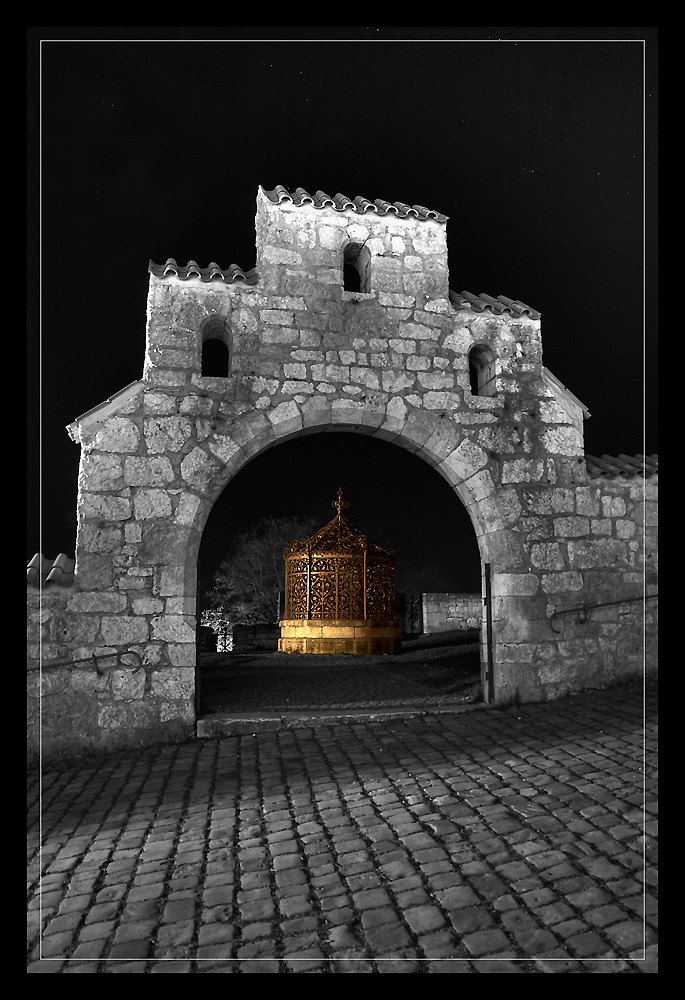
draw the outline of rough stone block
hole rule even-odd
[[[166,615],[151,618],[152,639],[166,642],[183,643],[195,643],[195,631],[194,622],[182,615]]]
[[[177,525],[184,526],[189,526],[194,523],[200,503],[200,499],[196,496],[187,494],[179,496],[174,516],[174,521]],[[224,461],[228,462],[229,458],[224,458],[223,453],[216,455]]]
[[[387,404],[384,397],[376,397],[370,398],[363,399],[364,405],[362,425],[379,429],[385,423],[387,412]]]
[[[541,587],[547,593],[554,594],[571,591],[575,592],[583,589],[583,579],[581,573],[568,571],[569,572],[562,572],[546,573],[541,576]]]
[[[166,486],[174,481],[174,473],[169,458],[164,456],[154,456],[150,457],[126,457],[124,464],[124,481],[127,486]]]
[[[542,478],[543,472],[543,464],[541,460],[527,459],[519,459],[511,461],[506,461],[502,463],[502,484],[536,482]]]
[[[145,443],[149,454],[160,454],[166,452],[174,454],[180,452],[193,433],[193,422],[189,417],[181,416],[169,416],[165,417],[151,417],[146,419],[144,429]]]
[[[541,446],[551,454],[559,454],[569,456],[582,456],[584,452],[582,433],[573,428],[552,426],[541,430]]]
[[[454,392],[435,390],[430,390],[425,392],[422,398],[422,405],[428,409],[449,412],[458,410],[460,403],[460,396]]]
[[[84,493],[81,502],[81,515],[85,518],[89,518],[112,521],[122,521],[131,518],[132,514],[131,500],[125,497],[106,495],[101,495],[94,493]]]
[[[295,251],[282,248],[283,247],[268,245],[262,248],[262,255],[264,260],[276,264],[288,264],[293,265],[302,264],[303,260],[302,254]]]
[[[625,500],[621,497],[602,497],[601,503],[602,505],[602,514],[606,517],[623,517],[626,512],[626,507]]]
[[[126,453],[137,452],[140,438],[139,427],[130,419],[123,417],[110,417],[105,425],[97,431],[92,440],[92,449],[103,452]]]
[[[133,701],[128,707],[128,711],[130,724],[133,729],[142,730],[149,736],[154,734],[157,725],[159,721],[159,707],[157,702],[146,700]]]
[[[97,717],[97,724],[99,729],[104,731],[126,729],[128,722],[128,715],[126,707],[114,704],[104,704],[99,709]]]
[[[569,564],[572,569],[581,569],[601,567],[608,569],[627,564],[627,551],[625,542],[615,539],[568,541]]]
[[[526,596],[535,595],[539,589],[539,581],[538,576],[530,572],[526,573],[494,573],[492,579],[492,594],[498,596],[515,596],[519,595]]]
[[[538,543],[531,546],[531,562],[533,566],[540,569],[553,570],[561,570],[565,568],[565,562],[559,543]]]
[[[171,516],[172,510],[171,498],[167,492],[162,490],[151,490],[143,489],[136,492],[134,496],[134,507],[135,517],[140,520],[159,517],[167,517]]]
[[[182,479],[192,488],[200,492],[204,492],[218,475],[221,467],[218,461],[200,447],[196,447],[182,460],[180,468]]]
[[[129,645],[133,643],[145,642],[149,635],[149,627],[146,619],[135,616],[116,615],[118,616],[103,616],[101,626],[102,639],[106,644],[114,646]]]
[[[147,390],[144,394],[143,406],[145,414],[163,415],[173,413],[176,407],[176,399],[173,395],[161,392]],[[181,405],[189,406],[191,401],[185,399]],[[196,405],[200,401],[193,401]]]
[[[396,393],[413,386],[415,381],[415,376],[406,372],[389,370],[383,370],[381,377],[383,390],[387,392]]]
[[[294,432],[302,428],[302,416],[298,404],[294,401],[291,401],[282,403],[275,407],[273,411],[268,414],[268,418],[277,437],[283,436]]]
[[[82,552],[113,554],[121,552],[123,541],[122,529],[118,527],[102,528],[89,524],[82,524],[79,533],[79,545]]]
[[[194,667],[168,667],[151,673],[151,693],[156,698],[167,700],[185,700],[192,699],[194,694]]]
[[[112,491],[120,488],[123,483],[123,458],[110,455],[84,453],[81,459],[81,484],[80,488],[82,493],[89,491],[97,492],[102,491]]]
[[[135,673],[130,670],[114,670],[109,673],[111,694],[115,700],[126,701],[142,698],[144,694],[146,677],[145,672],[141,670]]]
[[[380,389],[380,384],[378,373],[367,367],[357,367],[355,366],[350,369],[350,377],[352,382],[366,387],[372,389]]]
[[[359,426],[363,423],[365,408],[363,400],[343,399],[333,399],[331,406],[331,410],[333,421],[338,424],[342,423]]]
[[[416,351],[416,344],[414,340],[407,339],[391,338],[389,341],[389,347],[400,355],[413,355]]]
[[[430,368],[432,363],[430,358],[425,356],[409,355],[406,361],[406,366],[408,371],[428,371]]]
[[[575,490],[576,509],[578,514],[590,516],[599,514],[599,497],[597,488],[579,486]]]
[[[454,452],[463,437],[463,433],[460,428],[450,421],[444,420],[439,420],[436,427],[434,420],[429,420],[429,426],[433,428],[432,432],[425,442],[423,449],[423,454],[437,465]],[[425,417],[433,417],[433,414],[421,414]]]
[[[440,464],[450,472],[450,481],[454,481],[454,477],[462,481],[469,478],[488,464],[488,457],[484,450],[470,440],[466,439]]]
[[[127,602],[125,596],[117,593],[111,593],[99,591],[77,593],[68,597],[66,608],[69,612],[75,614],[94,614],[100,612],[112,614],[122,612],[126,609]]]
[[[426,389],[449,389],[454,387],[455,380],[454,375],[447,372],[433,371],[434,372],[419,371],[417,377],[419,385]]]
[[[555,517],[553,523],[555,536],[565,538],[574,538],[587,536],[590,532],[590,526],[588,518],[579,516],[562,516],[560,517]]]
[[[166,647],[167,655],[170,663],[174,666],[188,666],[194,668],[196,660],[196,650],[194,642],[187,642],[182,644],[168,643]]]

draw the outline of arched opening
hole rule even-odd
[[[343,250],[343,286],[345,291],[367,293],[371,291],[370,284],[370,271],[371,255],[367,247],[363,244],[351,242]]]
[[[450,484],[420,457],[394,444],[366,434],[337,431],[333,433],[300,435],[260,453],[233,477],[213,506],[204,528],[199,555],[199,586],[202,614],[211,608],[210,594],[223,563],[236,559],[236,573],[227,572],[224,595],[213,593],[216,608],[225,594],[233,600],[232,648],[215,651],[222,620],[205,619],[201,713],[295,708],[316,707],[386,698],[400,692],[408,699],[409,686],[416,697],[439,696],[447,688],[463,691],[465,699],[480,700],[480,662],[481,562],[475,531],[466,509]],[[282,561],[283,546],[322,527],[334,514],[332,506],[340,486],[349,505],[346,514],[357,527],[379,542],[388,542],[396,552],[396,612],[402,623],[402,653],[385,657],[336,657],[342,663],[313,663],[316,654],[276,653],[283,594],[276,593],[284,584],[272,585],[264,621],[257,606],[241,609],[235,578],[245,581],[253,571],[263,579],[267,563]],[[286,535],[274,538],[267,529],[285,521]]]
[[[226,378],[229,373],[230,355],[228,343],[228,332],[226,322],[219,317],[211,317],[204,325],[202,329],[201,368],[202,377]]]
[[[468,359],[471,394],[475,396],[496,396],[496,360],[494,352],[489,346],[480,344],[473,347],[469,353]]]

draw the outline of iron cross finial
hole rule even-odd
[[[339,487],[337,495],[337,500],[332,503],[332,504],[337,510],[338,517],[340,517],[342,513],[342,509],[348,507],[348,503],[342,500],[342,489],[343,488]]]

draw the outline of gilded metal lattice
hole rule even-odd
[[[285,619],[394,620],[394,551],[372,541],[343,516],[342,511],[347,505],[339,488],[337,500],[333,504],[337,512],[335,518],[308,539],[294,542],[284,550],[286,596]]]

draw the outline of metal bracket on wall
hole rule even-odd
[[[31,669],[34,670],[43,670],[61,667],[69,667],[83,663],[91,663],[94,667],[97,674],[101,676],[118,667],[127,667],[132,668],[132,672],[137,673],[143,666],[142,656],[137,652],[132,650],[124,650],[115,652],[96,655],[81,659],[71,660],[51,661]],[[111,659],[116,658],[116,665],[102,669],[98,664],[98,660]],[[122,659],[125,656],[135,658],[135,664],[124,663]]]
[[[605,607],[623,604],[646,601],[652,599],[658,598],[658,593],[654,594],[642,595],[636,597],[616,600],[607,602],[587,603],[571,606],[567,608],[556,610],[549,618],[550,629],[556,634],[561,634],[562,630],[554,627],[553,622],[554,620],[567,615],[576,615],[576,624],[585,624],[589,619],[591,610],[595,608]]]

